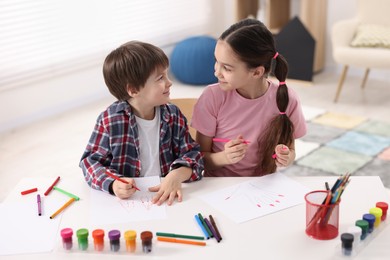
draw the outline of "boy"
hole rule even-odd
[[[167,75],[169,63],[168,59],[164,52],[159,48],[150,44],[137,41],[131,41],[121,46],[109,54],[104,61],[103,72],[105,82],[111,94],[118,100],[112,104],[98,117],[95,127],[80,163],[86,181],[92,188],[104,191],[123,199],[129,198],[136,190],[135,177],[153,176],[155,175],[165,177],[160,185],[148,189],[156,193],[152,201],[159,206],[166,200],[168,205],[172,204],[176,196],[178,201],[182,201],[181,183],[185,181],[193,181],[201,179],[203,168],[203,158],[199,146],[191,137],[188,131],[187,120],[178,108],[172,104],[168,104],[169,100],[170,88],[172,84]],[[112,178],[108,175],[114,175],[121,178],[120,180]]]

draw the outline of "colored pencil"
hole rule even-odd
[[[60,213],[72,203],[76,200],[73,198],[72,198],[67,202],[60,208],[54,213],[50,216],[50,219],[52,219]]]
[[[178,243],[194,245],[202,246],[206,246],[206,243],[204,242],[198,241],[186,240],[173,238],[167,237],[157,237],[157,240],[160,241],[167,242]]]
[[[215,142],[227,142],[231,141],[230,139],[220,138],[213,138],[212,140]],[[248,144],[251,142],[247,140],[243,140],[243,143]]]
[[[51,186],[48,188],[44,194],[46,197],[48,195],[53,188],[58,182],[60,180],[60,176],[58,176]]]
[[[112,178],[126,184],[131,184],[127,181],[122,179],[108,171],[105,172],[105,173]],[[140,189],[134,185],[133,186],[136,190],[140,191]]]
[[[31,188],[33,189],[26,190],[21,192],[21,195],[26,195],[37,191],[39,189],[35,188]]]
[[[199,236],[185,235],[169,233],[160,232],[156,232],[156,236],[168,237],[179,238],[191,239],[200,240],[204,240],[204,237]]]
[[[56,186],[54,186],[53,189],[62,193],[72,198],[73,198],[78,201],[79,200],[81,199],[77,196],[73,194],[63,190],[64,189],[61,189]]]

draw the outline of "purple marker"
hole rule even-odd
[[[37,196],[38,211],[38,215],[41,216],[42,215],[41,208],[41,198],[39,193]]]
[[[216,239],[218,243],[221,241],[220,237],[219,237],[214,228],[210,222],[207,218],[204,218],[204,220],[206,224],[212,233],[213,235]]]

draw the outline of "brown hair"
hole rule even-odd
[[[265,69],[265,75],[269,74],[272,69],[272,61],[275,60],[274,73],[275,77],[281,82],[285,82],[288,71],[288,63],[282,55],[278,54],[274,60],[276,50],[273,35],[261,21],[254,19],[244,19],[234,24],[225,31],[219,38],[228,43],[233,50],[242,61],[247,64],[248,68],[255,68],[262,65]],[[294,126],[286,114],[281,114],[274,117],[269,123],[265,131],[262,135],[259,141],[262,145],[263,150],[259,153],[260,159],[258,168],[264,174],[272,173],[276,171],[276,166],[275,161],[272,157],[276,145],[283,144],[290,146],[293,141]],[[286,84],[279,85],[276,96],[276,102],[280,112],[285,112],[289,102],[288,90]]]
[[[112,51],[106,58],[103,65],[103,74],[105,82],[111,94],[119,100],[128,100],[130,97],[128,93],[129,88],[136,90],[138,90],[143,87],[151,74],[159,67],[166,68],[169,66],[169,61],[165,53],[159,48],[151,44],[138,41],[131,41],[122,45],[118,48]]]

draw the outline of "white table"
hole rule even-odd
[[[52,253],[24,255],[1,256],[0,259],[35,259],[39,260],[50,259],[111,259],[115,258],[138,259],[236,259],[335,259],[340,241],[339,237],[332,240],[322,241],[309,238],[305,233],[305,204],[300,205],[240,224],[234,223],[227,217],[200,199],[201,195],[232,185],[249,180],[251,178],[205,178],[198,182],[184,185],[184,201],[167,208],[168,218],[163,220],[133,222],[95,227],[89,223],[89,188],[81,177],[72,180],[72,190],[82,199],[75,203],[63,213],[60,229],[70,227],[75,231],[80,228],[88,228],[91,234],[93,229],[102,228],[107,232],[112,229],[118,229],[122,232],[131,229],[136,230],[138,234],[145,230],[149,230],[153,232],[167,232],[185,234],[202,235],[194,219],[195,214],[200,213],[204,216],[213,215],[220,229],[223,240],[218,244],[215,239],[207,240],[207,247],[159,242],[153,239],[153,253],[145,254],[141,252],[141,242],[138,235],[137,242],[137,253],[133,255],[106,251],[100,254],[94,251],[91,235],[89,239],[90,249],[87,253],[77,249],[68,253],[63,250],[59,233],[57,247]],[[358,219],[379,201],[385,201],[389,204],[389,197],[379,177],[353,176],[350,183],[343,195],[340,207],[340,223],[339,234],[343,233]],[[387,224],[389,218],[386,223],[381,224],[385,227],[354,259],[387,259],[390,255],[390,229]],[[292,178],[306,186],[311,190],[323,189],[325,180],[333,184],[337,177],[295,177]],[[74,248],[77,248],[77,239],[73,235]],[[121,240],[121,247],[125,246],[122,235]],[[8,200],[12,200],[14,195],[10,194]],[[64,184],[67,180],[61,180]]]

